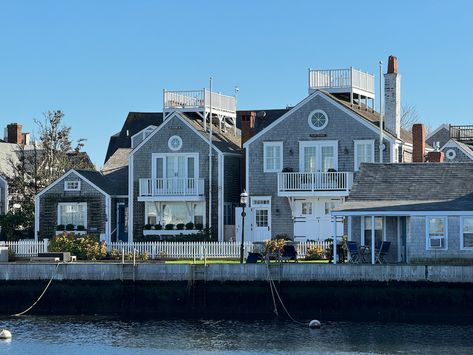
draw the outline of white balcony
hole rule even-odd
[[[213,114],[234,118],[236,118],[236,98],[218,93],[212,92],[206,89],[201,90],[179,91],[170,91],[164,90],[163,97],[163,110],[166,112],[174,111],[189,112],[201,112],[208,113],[211,107]]]
[[[309,94],[318,89],[326,91],[330,93],[347,93],[359,95],[368,98],[374,99],[375,91],[375,77],[372,75],[353,68],[347,69],[317,70],[309,69]]]
[[[278,173],[278,196],[292,197],[295,196],[348,196],[349,193],[353,184],[353,173],[349,172],[315,172],[311,173],[290,172],[286,173]]]
[[[139,180],[139,194],[138,201],[196,201],[204,199],[204,179],[188,178],[165,178],[155,179],[143,178]]]

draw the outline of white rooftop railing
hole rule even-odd
[[[236,101],[235,97],[212,92],[206,89],[200,90],[178,91],[164,91],[164,110],[181,109],[191,109],[210,110],[210,100],[212,105],[212,109],[216,111],[226,112],[235,114],[236,110]]]
[[[362,90],[374,94],[375,90],[375,79],[373,75],[351,68],[347,69],[317,70],[309,69],[309,88],[314,90],[317,89],[338,89],[345,88],[349,89],[354,88]]]

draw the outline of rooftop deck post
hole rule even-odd
[[[375,263],[375,216],[371,216],[371,259],[373,266]]]
[[[337,232],[336,217],[334,217],[332,221],[333,233],[333,264],[337,264]]]

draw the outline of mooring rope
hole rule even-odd
[[[274,308],[273,311],[277,317],[278,316],[279,316],[277,307],[276,300],[274,296],[273,286],[272,286],[270,274],[269,269],[269,261],[268,259],[267,270],[267,276],[270,287],[273,303]]]
[[[59,267],[60,263],[58,263],[51,278],[47,284],[45,288],[36,301],[28,308],[22,312],[15,314],[11,315],[14,316],[20,316],[25,314],[29,311],[39,302],[46,292],[53,280]]]

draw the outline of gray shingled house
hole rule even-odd
[[[0,175],[0,215],[6,214],[8,210],[8,185],[7,180]]]
[[[445,162],[469,162],[473,161],[473,126],[469,125],[456,125],[442,124],[435,130],[426,137],[426,143],[433,147],[437,147],[439,151],[444,152]]]
[[[348,239],[370,249],[369,260],[374,261],[374,250],[381,241],[391,241],[388,257],[388,261],[414,263],[460,263],[473,261],[473,182],[470,177],[473,172],[473,163],[413,163],[409,164],[363,164],[355,181],[348,202],[331,213],[334,218],[346,218],[348,225]]]
[[[380,162],[380,133],[383,138],[382,162],[409,162],[412,158],[412,136],[400,127],[400,75],[397,71],[397,60],[390,56],[388,71],[385,75],[386,102],[384,129],[380,132],[379,115],[374,109],[374,76],[354,69],[338,70],[309,70],[309,95],[295,106],[273,121],[265,124],[248,139],[244,139],[246,166],[246,189],[250,197],[250,204],[245,225],[245,240],[259,241],[283,235],[298,241],[311,240],[323,240],[333,236],[331,211],[342,204],[350,192],[354,176],[363,162]],[[337,235],[343,235],[344,223],[337,223]],[[269,120],[263,116],[255,118],[256,122]],[[242,228],[237,224],[238,236]]]

